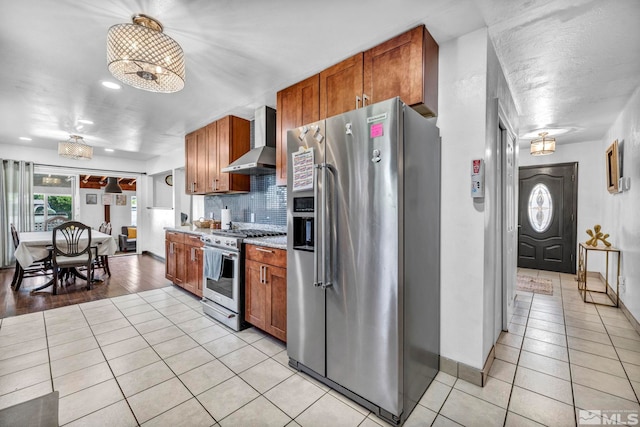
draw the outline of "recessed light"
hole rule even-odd
[[[78,123],[90,125],[93,125],[94,123],[93,121],[85,119],[80,119],[79,118]]]
[[[32,139],[28,137],[19,137],[20,140],[25,141],[32,141]]]
[[[114,152],[114,149],[108,148],[103,149],[107,152]]]
[[[102,84],[105,87],[111,89],[121,89],[121,87],[119,84],[109,81],[103,81]]]

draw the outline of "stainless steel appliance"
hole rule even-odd
[[[440,134],[433,121],[424,118],[396,98],[288,131],[288,182],[287,349],[291,366],[305,372],[361,404],[391,423],[400,424],[405,421],[438,371],[439,362],[440,300]],[[308,159],[313,159],[311,171]]]
[[[205,243],[204,252],[203,285],[203,312],[236,331],[243,329],[248,326],[244,319],[244,262],[242,250],[243,239],[249,237],[262,237],[286,234],[281,232],[265,230],[243,229],[239,230],[211,230],[210,234],[202,235],[201,240]],[[207,272],[211,270],[207,264],[211,262],[220,262],[218,277],[210,277]],[[218,256],[208,256],[209,251],[215,252]]]

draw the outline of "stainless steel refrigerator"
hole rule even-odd
[[[438,371],[439,361],[440,301],[440,139],[433,119],[426,119],[395,98],[288,131],[287,141],[288,255],[287,274],[287,350],[291,366],[312,376],[396,425],[404,422]]]

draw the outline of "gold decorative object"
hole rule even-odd
[[[609,234],[602,234],[600,225],[595,225],[593,230],[589,229],[586,230],[587,234],[591,237],[585,244],[593,247],[597,247],[600,239],[606,247],[610,247],[612,245],[606,240],[609,236]]]

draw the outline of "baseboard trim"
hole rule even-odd
[[[629,321],[636,332],[640,335],[640,322],[633,316],[624,303],[618,294],[619,307],[625,316]],[[615,290],[608,284],[609,292],[615,294]]]
[[[144,255],[148,255],[155,259],[159,261],[164,262],[166,261],[165,258],[158,255],[152,252],[148,251],[143,251],[142,254]]]
[[[495,359],[495,346],[492,347],[482,369],[475,368],[460,362],[441,356],[440,357],[440,370],[457,378],[459,378],[478,386],[483,387],[487,383],[488,374]]]

